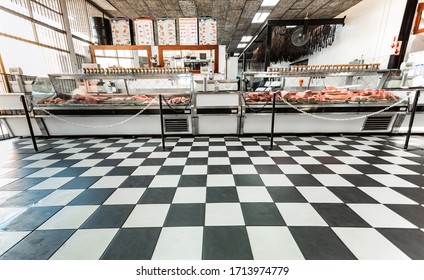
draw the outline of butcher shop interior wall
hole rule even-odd
[[[390,55],[394,53],[390,45],[393,43],[394,37],[398,35],[400,28],[407,0],[364,0],[337,17],[341,17],[346,16],[345,25],[343,28],[338,28],[335,35],[337,38],[331,48],[327,48],[309,57],[309,64],[329,64],[344,63],[352,61],[356,59],[363,59],[367,63],[380,63],[381,68],[386,68]]]

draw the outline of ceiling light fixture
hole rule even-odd
[[[269,16],[270,12],[257,12],[254,17],[252,21],[252,23],[263,23],[266,19]]]
[[[237,56],[237,57],[241,54],[239,53],[234,53],[233,56]]]
[[[280,0],[263,0],[262,4],[260,5],[263,6],[276,6],[279,1]]]
[[[244,48],[248,45],[245,43],[239,43],[237,46],[237,48]]]
[[[244,36],[241,38],[241,42],[250,42],[250,40],[254,37],[252,36]]]

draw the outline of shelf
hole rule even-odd
[[[321,71],[309,72],[244,72],[243,75],[246,76],[253,76],[259,78],[278,78],[301,77],[337,77],[360,76],[366,76],[380,74],[388,73],[390,70],[363,70],[365,71],[345,72],[325,72]]]
[[[132,74],[125,73],[121,74],[48,74],[49,78],[60,79],[79,79],[83,80],[98,79],[111,79],[109,80],[118,79],[124,79],[128,80],[133,79],[159,79],[182,78],[189,78],[193,77],[191,73],[158,73],[146,74],[140,73]]]

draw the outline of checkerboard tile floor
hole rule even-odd
[[[11,139],[0,143],[0,260],[23,259],[185,259],[293,259],[424,259],[424,166],[423,137],[414,136],[411,143],[413,148],[406,151],[401,148],[402,136],[284,136],[274,138],[274,146],[271,150],[268,137],[215,137],[167,138],[167,150],[162,150],[160,138],[62,138],[38,139],[40,153],[34,153],[29,139]]]

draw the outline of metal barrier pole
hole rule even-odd
[[[160,93],[159,98],[160,114],[161,130],[162,145],[162,149],[164,150],[166,149],[165,144],[164,127],[163,115],[162,106],[162,96]]]
[[[275,110],[276,94],[278,93],[274,92],[273,94],[272,107],[272,111],[271,128],[271,137],[270,148],[273,149],[274,130],[275,120]]]
[[[420,90],[417,90],[415,95],[412,108],[409,125],[407,135],[405,140],[404,149],[407,149],[408,147],[411,133],[414,120],[417,106],[419,97],[420,95]]]
[[[35,151],[38,151],[38,149],[36,141],[34,134],[33,128],[31,122],[31,121],[28,110],[24,95],[22,95],[21,94],[20,99],[23,105],[24,110],[28,125],[32,141]]]

